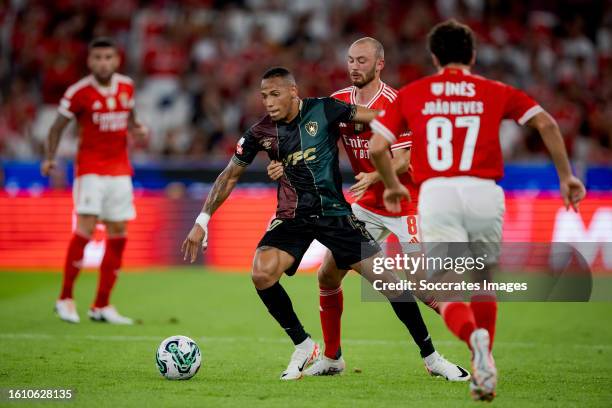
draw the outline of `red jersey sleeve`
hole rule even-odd
[[[521,125],[523,125],[538,113],[543,111],[542,107],[534,100],[524,92],[515,88],[506,85],[508,92],[504,109],[504,118],[509,119],[513,119]]]
[[[82,97],[82,92],[74,92],[69,88],[65,93],[61,100],[58,108],[58,112],[62,115],[70,119],[74,118],[74,117],[80,113],[82,109],[82,105],[81,101]]]
[[[390,144],[397,144],[399,136],[406,132],[408,125],[402,113],[402,107],[403,93],[400,92],[396,100],[392,103],[373,120],[370,124],[371,129],[375,132],[381,134]]]
[[[412,134],[411,132],[407,132],[400,135],[395,143],[391,145],[391,149],[392,151],[402,149],[410,149],[412,145]]]

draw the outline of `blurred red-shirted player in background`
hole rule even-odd
[[[87,63],[91,73],[67,89],[58,109],[59,113],[49,132],[45,159],[41,165],[41,173],[47,177],[56,165],[55,156],[63,131],[73,118],[78,122],[80,140],[76,161],[73,191],[74,204],[77,215],[77,225],[69,245],[64,268],[63,284],[60,296],[56,303],[56,311],[61,319],[73,323],[80,321],[73,298],[73,285],[79,273],[85,248],[91,237],[98,221],[105,223],[107,236],[105,253],[101,263],[97,296],[87,315],[93,320],[117,324],[133,324],[132,319],[120,315],[108,301],[117,277],[126,243],[126,223],[135,217],[131,176],[132,170],[128,157],[127,144],[128,131],[137,138],[145,138],[147,129],[137,121],[134,111],[134,88],[131,79],[115,72],[120,64],[118,49],[113,41],[107,38],[97,38],[90,43]]]
[[[560,131],[554,119],[524,92],[502,83],[471,74],[470,69],[476,57],[473,33],[469,27],[451,20],[435,26],[429,36],[429,49],[438,73],[413,82],[401,89],[397,99],[370,124],[374,132],[370,145],[371,156],[385,184],[384,201],[390,211],[401,211],[400,200],[409,198],[408,190],[397,179],[388,156],[388,149],[406,129],[410,128],[413,135],[411,163],[415,182],[420,184],[418,211],[420,218],[420,233],[426,248],[428,243],[447,243],[460,242],[479,243],[469,247],[473,257],[483,255],[487,257],[485,273],[496,264],[502,235],[502,225],[505,208],[503,190],[494,182],[503,176],[503,162],[499,138],[499,129],[502,119],[511,119],[538,130],[551,155],[559,176],[561,193],[566,206],[572,205],[575,210],[586,193],[582,182],[573,175]],[[494,291],[481,291],[473,294],[471,303],[455,302],[439,303],[440,311],[449,329],[469,346],[472,353],[472,380],[470,387],[474,399],[489,400],[494,399],[497,380],[497,371],[491,353],[496,321],[497,307]],[[438,275],[444,271],[427,271]]]

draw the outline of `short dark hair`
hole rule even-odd
[[[263,74],[262,79],[268,79],[277,77],[285,79],[291,83],[295,84],[295,79],[293,75],[290,70],[284,67],[272,67]]]
[[[96,38],[95,38],[90,42],[88,46],[88,50],[92,50],[95,48],[117,48],[115,41],[112,38],[108,37],[98,37]]]
[[[472,30],[466,25],[459,23],[456,19],[451,19],[438,24],[432,29],[428,35],[428,47],[430,52],[436,56],[441,66],[447,65],[451,63],[456,63],[469,65],[472,59],[475,47],[475,39]]]

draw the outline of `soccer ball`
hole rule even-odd
[[[199,347],[191,338],[185,336],[177,335],[164,339],[159,346],[156,355],[156,363],[160,372],[166,379],[173,380],[187,380],[194,376],[199,370],[201,363],[201,355]]]

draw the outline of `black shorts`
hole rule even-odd
[[[284,219],[276,218],[270,224],[266,233],[258,244],[258,248],[266,246],[277,248],[291,254],[295,259],[294,263],[285,273],[291,277],[295,273],[303,257],[313,240],[318,240],[331,251],[337,265],[341,269],[350,269],[350,265],[354,264],[375,254],[381,250],[380,246],[367,231],[363,222],[359,221],[354,214],[342,216],[322,216],[304,217],[292,219]]]

